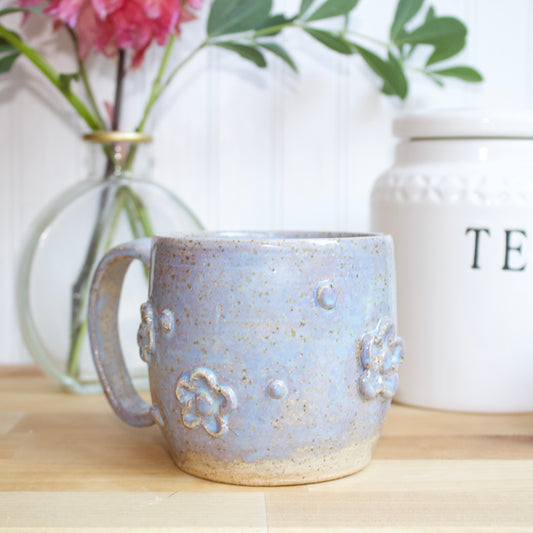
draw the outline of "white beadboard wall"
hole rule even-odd
[[[296,31],[285,36],[285,44],[301,67],[299,76],[272,58],[270,68],[261,70],[223,50],[212,50],[202,54],[187,66],[160,103],[149,128],[154,134],[154,178],[178,194],[210,229],[291,229],[364,230],[368,228],[369,195],[374,178],[391,164],[395,140],[390,133],[392,118],[404,110],[443,107],[485,106],[530,108],[533,103],[533,1],[511,0],[503,8],[498,0],[433,0],[439,14],[455,14],[470,27],[468,44],[459,61],[479,67],[487,81],[478,87],[450,80],[445,91],[413,75],[410,100],[405,104],[383,97],[376,88],[378,82],[358,58],[337,56]],[[85,176],[86,151],[80,139],[84,126],[27,61],[20,60],[10,74],[0,78],[0,242],[1,246],[0,281],[2,304],[0,311],[1,364],[31,362],[18,333],[14,302],[14,274],[21,242],[36,214],[62,190]],[[362,0],[351,23],[355,30],[385,39],[395,5],[395,0]],[[33,20],[26,29],[60,70],[74,70],[67,40],[52,35],[46,23]],[[135,74],[127,86],[126,127],[135,123],[157,64],[158,50],[149,52],[144,70]],[[100,60],[90,64],[100,98],[111,99],[113,70]],[[203,21],[184,26],[181,46],[176,50],[175,62],[198,41]],[[277,1],[278,9],[294,13],[300,0]]]

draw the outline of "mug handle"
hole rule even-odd
[[[120,345],[118,330],[118,311],[120,296],[125,275],[131,262],[135,259],[140,260],[149,270],[151,251],[151,238],[143,238],[113,248],[103,257],[94,274],[90,292],[88,320],[90,343],[97,372],[107,398],[116,414],[125,422],[134,426],[149,426],[155,423],[150,410],[150,405],[141,398],[134,387],[126,366]]]

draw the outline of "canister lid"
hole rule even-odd
[[[393,132],[395,136],[402,138],[420,138],[424,139],[435,138],[512,138],[533,139],[533,114],[529,111],[512,111],[477,109],[444,109],[430,111],[407,113],[395,119],[393,123]]]

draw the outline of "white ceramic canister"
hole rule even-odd
[[[396,399],[400,402],[419,406],[462,411],[507,412],[533,411],[533,115],[475,111],[441,111],[406,115],[395,120],[393,131],[399,138],[393,167],[379,178],[372,192],[372,230],[392,234],[395,244],[398,296],[398,325],[406,344],[406,355]]]

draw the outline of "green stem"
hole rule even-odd
[[[124,169],[127,171],[131,171],[132,166],[136,156],[137,150],[137,145],[132,145],[129,150],[125,160]]]
[[[115,213],[111,222],[107,241],[104,249],[107,250],[111,248],[113,240],[122,210],[125,210],[128,220],[132,236],[136,239],[141,237],[152,236],[154,233],[148,211],[142,201],[127,184],[119,189],[117,193],[117,200]]]
[[[173,79],[180,70],[188,63],[202,50],[210,44],[210,40],[208,38],[203,42],[196,48],[184,59],[174,68],[165,81],[159,88],[156,98],[160,96],[165,89],[169,86]]]
[[[95,264],[101,252],[100,248],[104,241],[106,232],[110,228],[119,198],[116,191],[111,199],[109,197],[112,192],[110,188],[106,187],[101,191],[95,225],[91,235],[88,248],[79,274],[72,286],[71,329],[71,341],[67,366],[70,372],[78,373],[80,352],[84,334],[83,325],[87,317],[85,305],[90,285],[90,278]],[[119,127],[119,122],[124,72],[125,51],[120,50],[117,68],[114,112],[112,127],[116,131]],[[114,172],[115,164],[114,159],[108,159],[104,176],[104,180],[109,179]]]
[[[169,40],[157,74],[152,85],[152,88],[141,120],[136,129],[137,132],[142,132],[153,106],[178,72],[208,44],[208,40],[204,41],[183,60],[171,73],[164,82],[163,80],[176,38],[173,34]],[[132,231],[136,228],[133,212],[142,227],[142,233],[146,236],[152,236],[154,232],[149,214],[142,200],[130,191],[127,199],[126,210]],[[124,166],[126,170],[131,170],[137,151],[137,146],[132,146],[129,151]]]
[[[408,67],[408,70],[427,76],[428,78],[441,88],[444,87],[444,82],[440,79],[433,73],[427,69],[411,67]]]
[[[99,111],[97,103],[89,81],[89,80],[85,66],[85,62],[80,58],[78,58],[78,64],[80,77],[84,86],[86,93],[94,113],[99,123],[102,130],[106,129],[105,121]]]
[[[136,214],[132,210],[136,208],[127,203],[129,198],[137,196],[127,185],[117,191],[110,212],[107,217],[101,219],[102,225],[102,229],[100,241],[105,240],[105,245],[95,257],[91,267],[91,274],[96,264],[96,260],[100,253],[106,251],[111,248],[117,229],[118,224],[122,210],[125,210],[133,237],[138,238],[144,235],[139,230],[136,220]],[[87,336],[88,328],[86,305],[89,293],[89,285],[83,285],[79,301],[79,311],[76,316],[72,332],[67,363],[67,374],[75,378],[79,377],[79,361],[84,342]]]
[[[215,44],[220,41],[235,41],[253,39],[261,37],[271,37],[275,33],[277,33],[289,27],[298,28],[303,28],[305,24],[298,19],[294,19],[287,22],[263,28],[258,30],[233,33],[210,37],[206,40],[211,44]]]
[[[126,203],[126,210],[125,210],[128,221],[132,235],[136,240],[142,236],[141,228],[140,230],[138,223],[138,218],[134,214],[132,210],[131,202]]]
[[[170,39],[166,49],[157,75],[152,85],[152,88],[141,120],[136,129],[139,132],[143,131],[145,125],[153,106],[171,82],[178,72],[200,52],[204,48],[210,44],[208,38],[195,49],[183,60],[177,65],[164,82],[162,81],[171,53],[172,48],[175,41],[175,36],[173,35]]]
[[[126,196],[125,210],[128,220],[130,228],[135,239],[142,237],[151,237],[155,233],[153,229],[148,211],[142,201],[135,192],[126,186],[123,191]],[[148,268],[144,267],[144,272],[147,283],[149,280],[149,273]]]
[[[113,240],[120,218],[120,215],[123,208],[124,208],[125,200],[123,196],[123,190],[122,188],[117,192],[116,201],[116,208],[110,224],[109,230],[106,241],[104,247],[105,252],[106,251],[112,248]]]
[[[253,38],[256,38],[266,36],[272,36],[272,34],[281,31],[286,28],[291,27],[304,27],[300,24],[296,24],[293,22],[288,22],[286,23],[280,24],[254,31]],[[227,36],[226,39],[227,41]]]
[[[358,32],[350,31],[345,31],[344,34],[359,38],[364,39],[375,44],[377,44],[384,47],[389,48],[391,47],[391,43],[376,39],[372,37]]]
[[[139,132],[143,130],[150,111],[157,98],[155,95],[160,85],[169,60],[171,55],[172,50],[176,40],[176,36],[172,34],[167,45],[159,68],[155,79],[152,85],[151,91],[140,122],[136,129]]]
[[[85,319],[79,326],[75,338],[75,342],[70,345],[69,355],[67,365],[67,375],[77,378],[79,374],[79,355],[81,352],[82,346],[88,331],[88,322],[86,317]]]
[[[154,235],[154,230],[150,218],[149,213],[143,201],[132,191],[128,188],[126,192],[127,196],[126,198],[129,202],[135,213],[137,219],[141,224],[142,232],[140,236],[150,236]],[[130,213],[130,209],[127,209],[128,213]]]
[[[154,233],[149,214],[143,202],[129,186],[125,185],[117,191],[107,214],[98,216],[100,230],[97,242],[98,249],[92,258],[90,266],[90,273],[95,268],[97,260],[101,253],[110,249],[115,237],[121,213],[125,212],[132,235],[136,239],[147,236],[152,236]],[[85,284],[81,288],[76,315],[73,319],[73,325],[67,363],[67,374],[75,378],[79,377],[79,360],[88,329],[86,305],[89,294],[89,285]],[[145,268],[145,275],[148,280],[148,272]],[[104,247],[100,249],[101,243],[105,243]]]
[[[344,20],[342,33],[345,34],[346,34],[347,31],[349,31],[349,18],[350,20],[349,14],[347,14],[344,16]]]
[[[29,59],[53,84],[62,94],[87,124],[91,130],[99,130],[100,124],[98,120],[82,100],[67,87],[61,84],[60,79],[60,75],[40,53],[25,44],[17,35],[0,24],[0,37],[7,41]]]
[[[110,188],[106,188],[102,192],[98,207],[95,227],[91,236],[89,245],[81,271],[73,286],[72,295],[71,327],[69,353],[67,364],[68,375],[77,378],[79,369],[79,359],[86,332],[86,324],[87,317],[86,304],[89,292],[89,280],[98,259],[102,251],[101,246],[106,237],[106,232],[110,226],[110,222],[113,218],[116,208],[117,198],[115,194],[112,198],[108,196],[112,193]]]
[[[81,58],[79,52],[79,44],[77,36],[73,30],[69,26],[65,25],[73,43],[78,65],[78,71],[86,93],[94,113],[100,124],[102,130],[106,129],[105,121],[99,111],[99,108],[91,86],[85,65],[85,63]]]
[[[182,60],[163,81],[164,76],[176,37],[173,35],[170,39],[161,62],[157,75],[153,82],[151,91],[142,117],[136,129],[139,132],[143,131],[145,125],[153,106],[167,88],[171,83],[179,71],[197,55],[203,49],[218,41],[212,40],[208,37]],[[277,32],[289,27],[298,27],[302,26],[292,21],[255,31],[252,36],[254,38],[271,35],[273,32]],[[234,40],[240,37],[250,36],[248,31],[232,36],[225,35],[223,40]],[[132,158],[135,154],[133,151]]]

